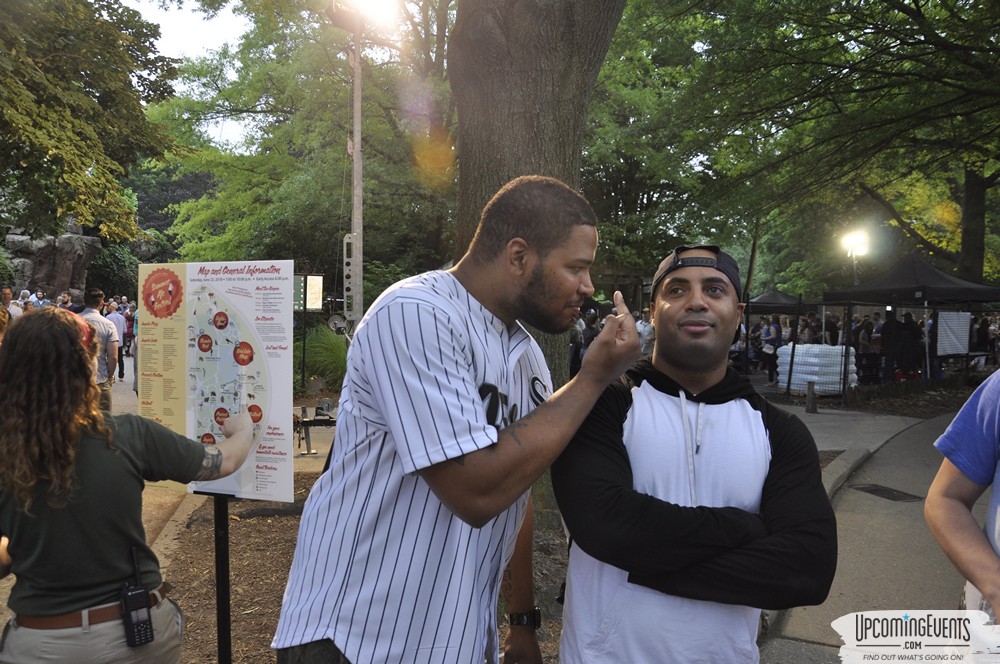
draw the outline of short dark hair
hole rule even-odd
[[[95,308],[101,305],[105,298],[104,292],[100,288],[92,287],[85,291],[83,299],[84,306],[88,308]]]
[[[597,219],[589,203],[581,194],[555,178],[533,175],[515,178],[499,190],[484,208],[478,227],[469,248],[469,254],[480,259],[491,259],[499,254],[511,239],[521,237],[542,257],[565,240],[575,225],[597,226]]]

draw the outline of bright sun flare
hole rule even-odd
[[[360,11],[366,20],[379,27],[385,29],[395,28],[397,21],[399,6],[399,0],[351,0],[350,4],[358,11]]]

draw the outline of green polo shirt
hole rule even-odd
[[[11,492],[0,490],[0,530],[10,538],[9,550],[16,579],[7,604],[14,613],[24,615],[56,615],[117,601],[123,581],[133,578],[131,548],[137,548],[143,585],[152,590],[162,582],[158,561],[146,543],[142,517],[142,493],[145,481],[173,480],[184,483],[192,481],[202,465],[204,450],[202,444],[177,434],[153,421],[127,414],[111,417],[106,415],[106,422],[113,433],[111,446],[105,439],[87,434],[78,442],[74,493],[64,505],[51,507],[46,501],[47,483],[39,483],[29,515],[19,508]]]

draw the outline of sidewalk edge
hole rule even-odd
[[[159,560],[161,570],[165,579],[169,576],[170,559],[180,542],[183,530],[187,527],[187,523],[192,513],[206,501],[209,496],[202,494],[187,494],[180,503],[151,545],[152,550]]]
[[[872,451],[868,449],[849,449],[841,453],[822,470],[822,480],[829,499],[832,500],[835,494],[841,487],[849,476],[862,465],[872,455]],[[778,634],[781,622],[789,610],[763,610],[761,627],[757,642],[761,644],[773,634]]]

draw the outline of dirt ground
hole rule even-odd
[[[232,661],[241,664],[270,663],[276,660],[269,646],[274,632],[297,532],[299,517],[310,488],[318,476],[314,471],[295,474],[295,500],[294,504],[243,500],[231,500],[228,507],[230,552]],[[192,513],[182,537],[182,544],[173,551],[166,576],[175,587],[171,595],[182,608],[187,622],[181,662],[193,664],[217,661],[218,646],[214,560],[214,505],[211,499]],[[535,570],[537,600],[547,618],[539,636],[546,662],[558,662],[558,641],[561,625],[556,597],[563,578],[566,559],[565,541],[560,528],[539,527],[535,539]],[[540,524],[552,519],[540,514]]]
[[[276,661],[269,645],[275,630],[278,613],[294,547],[299,514],[317,473],[295,473],[295,504],[232,500],[229,505],[232,638],[232,661],[241,664]],[[193,664],[217,661],[217,647],[213,530],[213,504],[210,500],[192,514],[179,547],[172,555],[168,575],[175,588],[173,596],[181,606],[188,620],[182,662]],[[561,612],[555,600],[563,579],[566,559],[565,540],[544,477],[535,490],[536,512],[535,558],[536,600],[543,610],[544,625],[539,634],[545,662],[557,663]],[[957,410],[974,389],[970,386],[868,400],[860,407],[885,413],[921,418],[928,418]],[[825,466],[838,452],[821,455]],[[831,402],[820,407],[837,407]],[[781,403],[782,396],[773,399]]]

